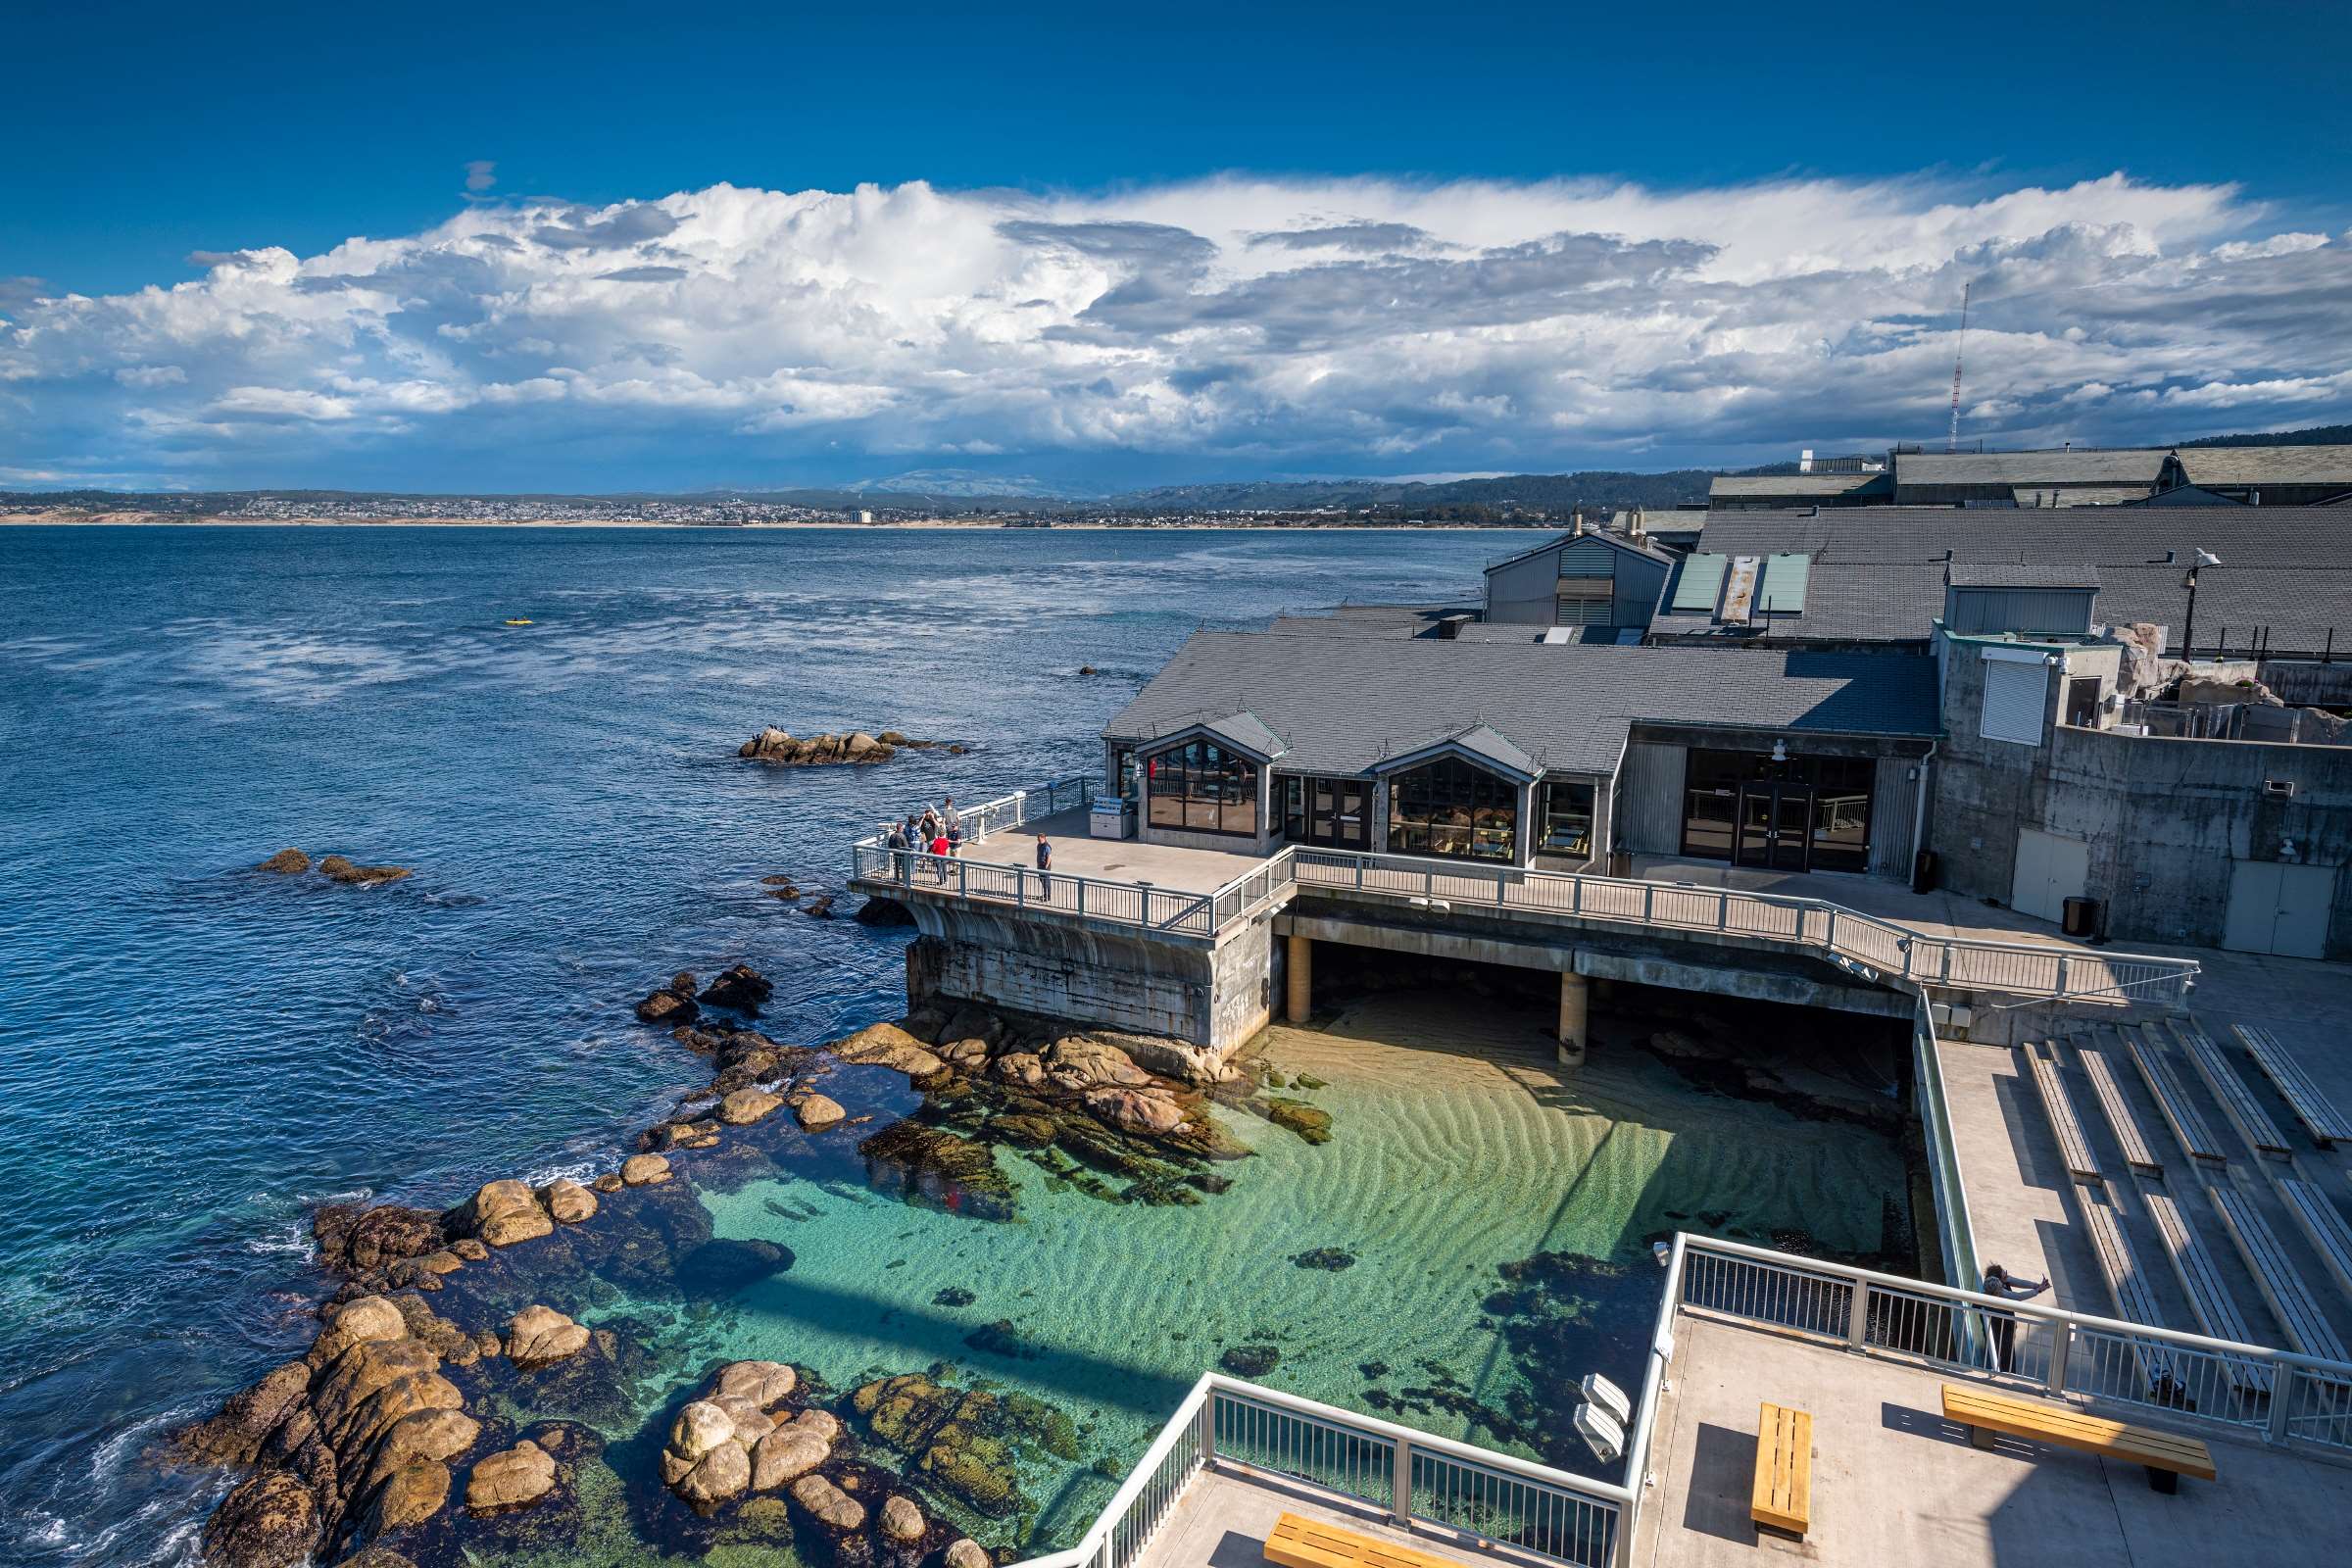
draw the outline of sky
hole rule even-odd
[[[10,156],[0,160],[0,487],[748,490],[953,470],[1094,491],[1200,479],[1731,465],[1944,436],[1955,350],[1965,347],[1962,438],[1996,445],[2150,442],[2352,419],[2352,104],[2334,78],[2352,41],[2344,6],[2157,4],[2123,9],[1630,7],[742,7],[28,8],[9,29]]]

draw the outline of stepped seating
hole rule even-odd
[[[2103,1184],[2103,1177],[2088,1145],[2067,1092],[2053,1047],[2051,1043],[2029,1043],[2024,1049],[2027,1062],[2068,1171],[2076,1182],[2094,1187]]]
[[[2292,1152],[2274,1122],[2217,1046],[2193,1023],[2183,1025],[2167,1020],[2165,1024],[2244,1140],[2260,1153],[2285,1158]]]
[[[2255,1343],[2209,1247],[2187,1220],[2171,1195],[2150,1185],[2137,1190],[2201,1331],[2212,1338],[2243,1343]],[[2267,1393],[2272,1380],[2259,1362],[2233,1359],[2228,1363],[2231,1382],[2247,1393]]]
[[[2226,1164],[2226,1154],[2180,1080],[2162,1041],[2135,1028],[2120,1032],[2128,1053],[2180,1149],[2191,1159]]]
[[[2160,1305],[2122,1226],[2122,1216],[2112,1203],[2085,1193],[2079,1195],[2084,1225],[2119,1319],[2154,1327],[2165,1327]],[[2134,1342],[2132,1347],[2143,1374],[2143,1389],[2152,1393],[2176,1382],[2171,1357],[2149,1344]]]
[[[2295,1115],[2322,1149],[2330,1149],[2337,1141],[2352,1142],[2352,1126],[2279,1042],[2265,1029],[2234,1023],[2231,1028],[2259,1068],[2269,1077]]]
[[[2345,1298],[2352,1299],[2352,1228],[2316,1184],[2297,1178],[2279,1177],[2275,1183],[2292,1217],[2319,1253]]]
[[[2127,1167],[2138,1175],[2161,1178],[2163,1166],[2148,1147],[2137,1120],[2122,1091],[2108,1057],[2098,1047],[2078,1042],[2075,1053],[2120,1149]]]
[[[2208,1194],[2242,1260],[2257,1284],[2289,1344],[2305,1354],[2334,1360],[2346,1359],[2346,1349],[2330,1328],[2271,1229],[2244,1194],[2224,1183],[2208,1189]]]

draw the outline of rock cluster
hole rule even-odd
[[[399,880],[412,874],[411,868],[397,865],[362,865],[339,854],[329,854],[314,862],[311,857],[298,848],[286,848],[257,864],[256,870],[284,875],[301,875],[316,867],[321,875],[337,883],[371,885]]]
[[[662,1482],[691,1506],[705,1513],[748,1492],[772,1492],[810,1474],[831,1455],[840,1422],[819,1409],[787,1414],[786,1407],[799,1384],[795,1368],[771,1361],[751,1360],[730,1363],[716,1370],[696,1398],[683,1406],[673,1421],[660,1463]]]
[[[1050,1453],[1068,1460],[1078,1454],[1076,1432],[1067,1415],[1023,1396],[960,1390],[922,1374],[907,1374],[870,1382],[854,1392],[849,1403],[874,1443],[907,1456],[915,1474],[982,1514],[998,1518],[1021,1507],[1017,1466],[1024,1455]]]
[[[779,765],[871,764],[886,761],[903,749],[929,749],[942,746],[941,742],[911,739],[894,730],[884,730],[878,735],[862,731],[828,733],[798,739],[780,728],[769,725],[738,749],[737,757]],[[957,744],[944,747],[951,755],[960,755],[965,749]]]

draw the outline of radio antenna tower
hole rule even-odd
[[[1963,307],[1955,349],[1955,365],[1952,387],[1949,429],[1947,437],[1947,453],[1956,452],[1960,416],[1964,345],[1970,299],[1973,288],[1973,279],[1964,284]]]

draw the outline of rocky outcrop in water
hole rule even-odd
[[[532,1441],[526,1440],[486,1457],[475,1466],[467,1482],[465,1500],[468,1513],[478,1516],[517,1511],[538,1503],[557,1488],[558,1470],[556,1459]]]
[[[298,875],[311,869],[313,861],[306,853],[296,848],[285,848],[256,866],[257,870],[278,874]]]
[[[698,996],[701,1005],[721,1007],[756,1017],[760,1007],[772,994],[773,984],[749,964],[737,963],[719,973]]]
[[[560,1311],[537,1303],[524,1308],[508,1323],[503,1351],[518,1370],[533,1370],[563,1361],[587,1349],[591,1342],[590,1331]]]
[[[339,883],[355,885],[373,885],[404,879],[412,874],[410,867],[389,864],[369,865],[357,864],[344,856],[331,854],[318,860],[318,870],[328,879]]]
[[[771,725],[739,747],[737,757],[776,765],[799,766],[851,764],[869,765],[889,760],[902,750],[943,748],[942,742],[912,739],[895,730],[884,730],[878,735],[862,731],[824,734],[801,739]],[[962,746],[944,746],[951,755],[961,755]]]
[[[723,1366],[709,1380],[700,1396],[679,1409],[659,1461],[662,1482],[698,1512],[707,1513],[749,1491],[770,1491],[808,1473],[829,1456],[838,1424],[820,1412],[786,1418],[781,1413],[799,1384],[793,1367],[770,1361],[742,1361]]]
[[[677,1026],[690,1025],[700,1016],[696,977],[690,972],[681,971],[664,987],[658,988],[636,1004],[635,1015],[643,1022]]]

